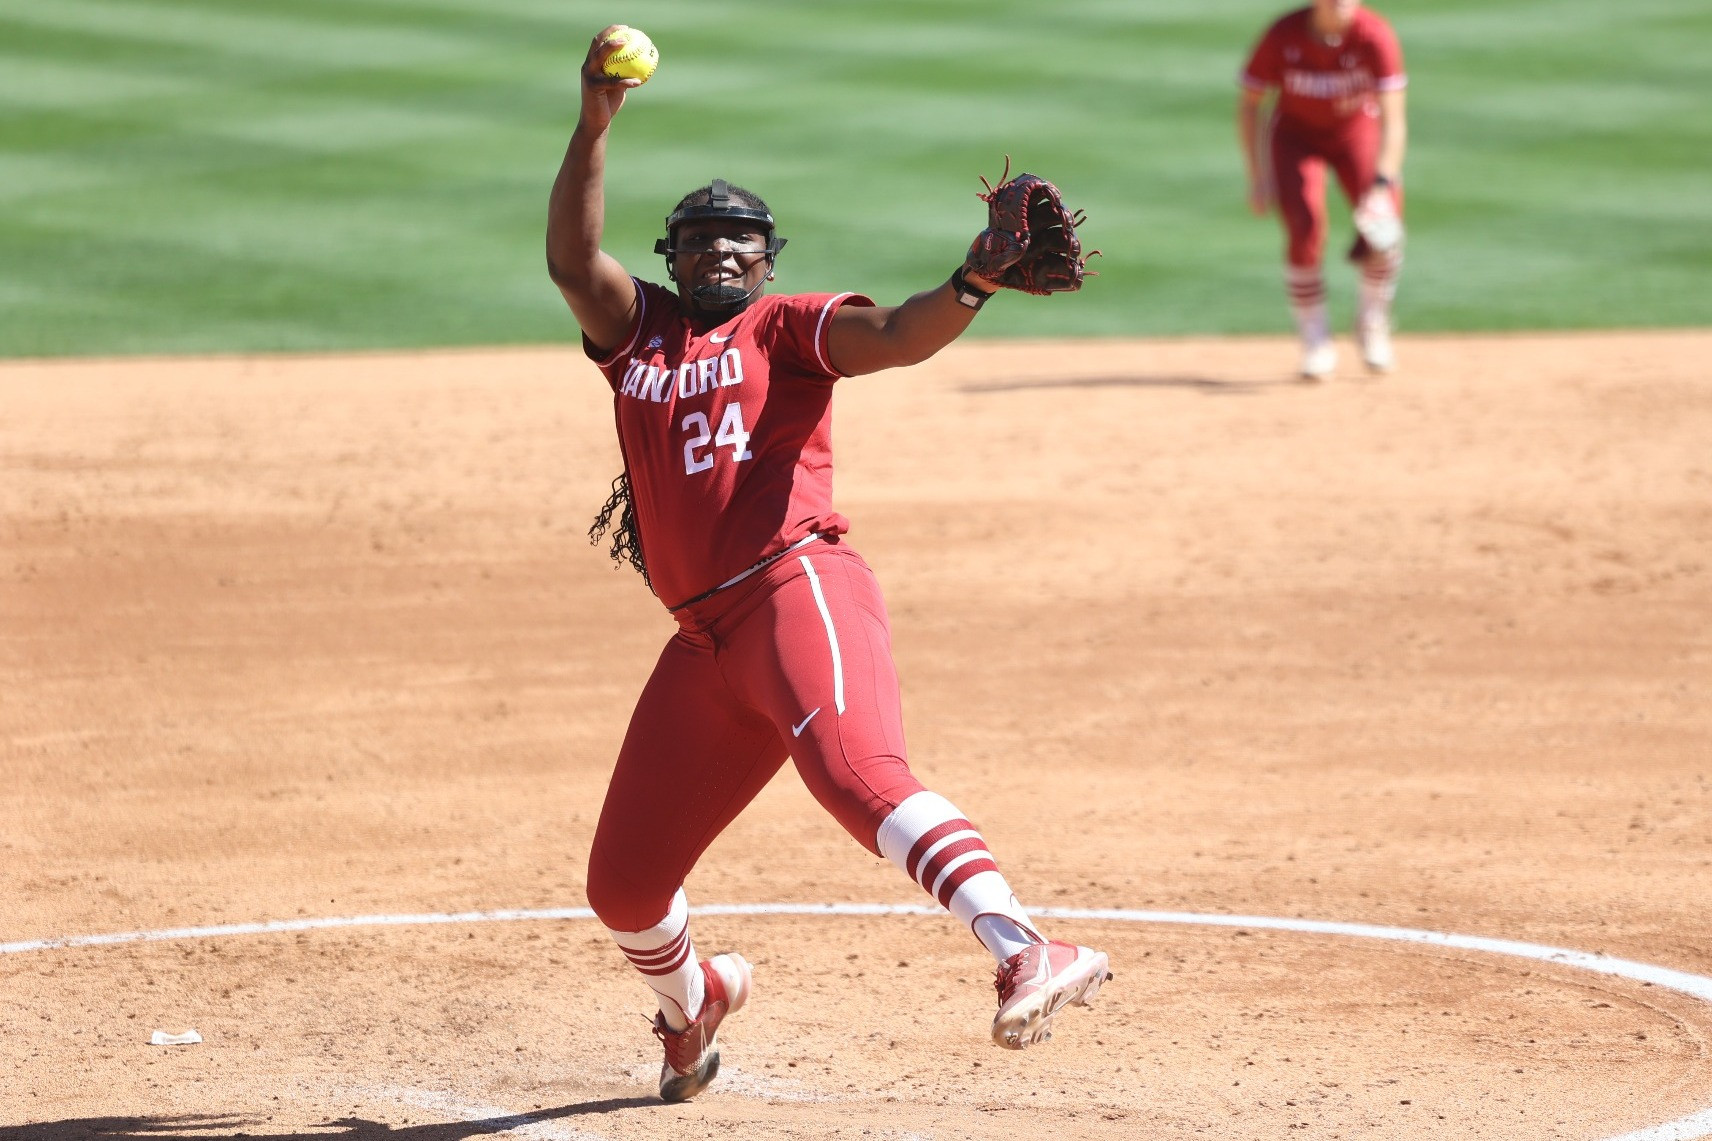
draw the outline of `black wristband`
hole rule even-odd
[[[966,267],[960,266],[951,276],[949,281],[960,304],[973,310],[979,310],[986,302],[991,295],[968,284],[963,276]]]
[[[1371,185],[1375,187],[1391,187],[1393,184],[1390,178],[1382,174],[1376,174]]]

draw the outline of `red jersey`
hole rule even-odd
[[[585,340],[584,348],[614,388],[616,428],[652,589],[671,608],[724,583],[765,558],[814,533],[843,534],[849,522],[832,509],[831,400],[833,382],[841,376],[828,356],[828,331],[833,313],[843,304],[873,305],[869,298],[854,294],[765,295],[717,327],[697,335],[673,291],[637,279],[639,320],[623,345],[603,355]]]
[[[1312,8],[1297,9],[1279,18],[1262,36],[1242,73],[1241,85],[1253,90],[1278,89],[1277,120],[1319,132],[1332,132],[1356,115],[1377,116],[1376,93],[1402,89],[1406,84],[1400,45],[1387,20],[1368,8],[1357,8],[1350,26],[1338,39],[1325,40],[1312,29]]]

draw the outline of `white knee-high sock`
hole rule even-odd
[[[1327,314],[1327,296],[1323,273],[1320,267],[1301,267],[1286,264],[1285,274],[1287,297],[1302,342],[1307,345],[1317,345],[1329,339],[1329,326]]]
[[[877,837],[880,852],[966,925],[1000,963],[1029,944],[1044,942],[1010,888],[978,831],[949,801],[935,793],[923,791],[906,798],[881,824]]]
[[[1360,278],[1358,298],[1358,320],[1363,322],[1376,321],[1387,323],[1404,257],[1399,247],[1382,253],[1374,252],[1361,262],[1358,268]]]
[[[608,929],[610,935],[655,993],[663,1019],[673,1030],[684,1030],[699,1013],[705,998],[705,982],[688,930],[687,898],[681,889],[673,897],[667,915],[657,924],[643,931],[629,932]]]

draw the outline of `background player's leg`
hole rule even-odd
[[[1358,232],[1348,253],[1359,274],[1355,332],[1366,366],[1374,372],[1390,372],[1396,363],[1391,341],[1393,303],[1403,261],[1403,246],[1401,242],[1382,250],[1374,247]],[[1380,138],[1377,121],[1359,118],[1351,122],[1333,166],[1341,188],[1353,208],[1373,183]],[[1402,218],[1403,196],[1401,185],[1392,185],[1390,192],[1397,216]]]
[[[668,1027],[682,1030],[702,1008],[706,981],[690,937],[682,884],[706,847],[753,799],[782,764],[787,752],[770,722],[732,699],[716,669],[710,644],[679,634],[667,645],[639,699],[610,782],[590,854],[587,885],[588,902],[659,999],[661,1015]]]
[[[1391,339],[1392,323],[1391,316],[1397,283],[1403,263],[1402,246],[1398,245],[1384,252],[1373,251],[1359,263],[1360,280],[1356,325],[1356,333],[1365,364],[1374,372],[1391,372],[1395,367],[1395,357]]]
[[[1305,379],[1321,379],[1332,374],[1336,365],[1336,349],[1330,337],[1326,290],[1323,273],[1319,266],[1299,266],[1292,263],[1285,267],[1286,288],[1301,347],[1299,373]]]
[[[1286,130],[1274,130],[1271,153],[1278,208],[1286,236],[1285,281],[1287,295],[1301,345],[1300,374],[1306,379],[1321,379],[1335,370],[1336,354],[1329,332],[1326,289],[1322,267],[1326,231],[1324,163]]]

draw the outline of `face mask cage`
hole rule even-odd
[[[765,254],[770,278],[776,256],[788,241],[775,236],[773,219],[769,211],[737,203],[731,198],[726,180],[716,178],[711,184],[707,202],[683,207],[666,218],[667,237],[656,240],[655,253],[665,257],[669,279],[676,281],[674,258],[680,252],[701,253],[707,250],[677,246],[677,228],[685,221],[704,219],[741,220],[758,222],[766,237],[764,248],[734,251]],[[702,304],[717,308],[734,308],[748,302],[761,287],[760,282],[754,288],[746,291],[729,284],[696,287],[691,294]]]

